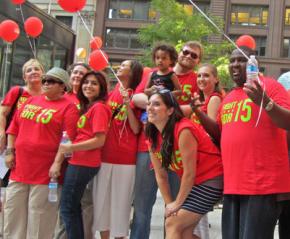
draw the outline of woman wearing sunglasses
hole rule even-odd
[[[202,128],[184,117],[182,112],[177,102],[170,91],[164,90],[156,93],[151,96],[147,107],[148,117],[148,123],[146,127],[146,134],[149,140],[149,147],[152,161],[158,185],[166,205],[165,213],[166,221],[165,223],[167,239],[192,238],[192,233],[194,228],[203,215],[212,210],[215,203],[221,198],[222,192],[222,188],[216,180],[222,173],[222,164],[219,151]],[[167,174],[168,169],[175,171],[181,177],[181,183],[179,192],[175,200],[172,199],[169,188]]]
[[[63,131],[66,131],[70,138],[74,139],[76,132],[75,126],[78,118],[78,111],[75,105],[63,96],[65,90],[68,86],[69,75],[66,71],[57,67],[53,67],[42,79],[43,95],[29,98],[16,114],[10,126],[7,131],[8,137],[8,144],[6,152],[6,166],[11,169],[10,181],[6,190],[6,202],[4,208],[4,237],[16,239],[30,238],[41,239],[52,239],[54,231],[58,207],[58,203],[52,203],[48,201],[48,184],[50,180],[50,176],[55,177],[59,175],[49,175],[49,171],[56,157]]]

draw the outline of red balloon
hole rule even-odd
[[[253,50],[257,49],[256,48],[256,44],[255,40],[252,36],[248,35],[243,35],[239,37],[236,41],[236,43],[238,47],[245,46],[252,49]]]
[[[15,4],[22,4],[26,1],[24,0],[12,0],[12,3]]]
[[[93,51],[94,50],[98,49],[102,47],[102,39],[100,37],[96,36],[94,38],[90,40],[90,47]]]
[[[11,20],[4,20],[0,25],[0,35],[3,39],[4,40],[8,42],[12,42],[17,39],[20,33],[20,31],[19,27],[17,23]]]
[[[86,2],[86,0],[58,0],[58,3],[61,7],[62,8],[66,11],[71,12],[75,12],[79,11],[85,6]]]
[[[25,32],[30,36],[36,38],[34,37],[38,37],[42,32],[43,30],[43,24],[41,20],[37,17],[30,17],[25,21],[24,26]]]
[[[89,64],[93,69],[97,71],[102,70],[108,65],[108,57],[105,52],[104,52],[100,50],[95,50],[90,54],[89,59]]]

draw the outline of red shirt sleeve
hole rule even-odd
[[[110,108],[106,105],[101,103],[97,103],[95,106],[92,119],[92,125],[93,133],[98,133],[103,132],[107,133],[109,124],[111,117],[111,113]]]
[[[76,132],[77,128],[76,126],[79,116],[79,112],[76,107],[72,102],[68,107],[64,115],[64,131],[67,131],[67,133],[69,137],[71,140],[72,141],[74,140],[76,136]]]
[[[1,103],[2,106],[8,106],[12,107],[15,102],[17,98],[19,93],[19,88],[21,87],[17,86],[12,88],[11,88]]]

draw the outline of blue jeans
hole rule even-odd
[[[274,239],[274,231],[277,220],[281,212],[282,206],[281,202],[277,202],[276,194],[269,195],[224,195],[222,217],[222,239]]]
[[[150,156],[148,152],[140,152],[137,156],[136,168],[135,189],[135,195],[133,204],[134,208],[133,222],[131,228],[130,239],[149,239],[152,210],[154,204],[156,200],[156,196],[158,187],[156,182],[154,170],[150,169]],[[178,193],[180,184],[179,179],[176,173],[169,171],[168,173],[172,196],[175,198]]]
[[[67,233],[68,239],[84,239],[84,233],[82,217],[81,203],[81,199],[84,193],[85,188],[88,183],[98,172],[100,168],[96,168],[81,166],[73,165],[69,164],[66,171],[65,176],[62,192],[60,204],[60,211],[65,227]]]

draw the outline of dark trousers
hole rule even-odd
[[[283,205],[281,214],[279,218],[279,239],[289,239],[290,237],[290,200],[286,201],[283,201],[282,204]]]
[[[275,193],[270,195],[224,195],[223,209],[222,216],[222,239],[273,239],[274,235],[274,231],[276,223],[281,212],[282,206],[281,202],[277,202]]]
[[[69,164],[66,171],[65,175],[64,184],[62,190],[62,192],[60,204],[60,208],[61,216],[63,220],[65,227],[67,233],[68,239],[84,239],[84,233],[82,217],[81,203],[81,199],[84,193],[84,191],[88,183],[98,172],[99,168],[86,167],[82,166],[78,166]]]

